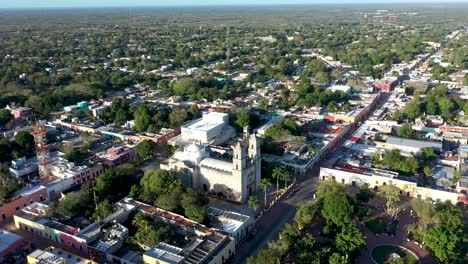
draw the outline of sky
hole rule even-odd
[[[0,8],[55,8],[78,7],[110,7],[155,6],[192,6],[215,5],[267,5],[290,4],[339,4],[362,3],[380,3],[384,2],[389,3],[441,3],[448,2],[467,3],[468,0],[384,0],[0,0]]]

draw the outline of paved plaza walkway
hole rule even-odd
[[[366,237],[367,245],[360,253],[357,263],[362,264],[366,264],[373,263],[370,255],[372,248],[376,247],[376,246],[388,244],[401,246],[408,249],[417,255],[419,259],[421,264],[430,264],[437,263],[436,259],[426,250],[413,242],[407,240],[408,236],[408,232],[407,230],[408,226],[414,222],[414,220],[407,211],[403,211],[398,218],[399,222],[397,227],[396,236],[382,235],[377,235],[372,232],[362,223],[358,224],[359,229],[363,232]]]

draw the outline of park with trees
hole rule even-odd
[[[415,198],[409,201],[400,198],[400,189],[393,185],[386,185],[377,191],[371,190],[366,186],[356,187],[343,185],[330,180],[321,182],[317,190],[317,199],[299,206],[296,212],[293,224],[287,224],[280,232],[279,240],[270,242],[267,247],[254,256],[248,258],[247,263],[253,264],[272,263],[345,263],[362,263],[373,260],[383,264],[388,262],[391,257],[395,258],[391,263],[419,263],[420,256],[425,256],[423,262],[437,260],[443,263],[463,263],[463,257],[466,247],[464,240],[464,229],[463,218],[467,216],[463,205],[455,206],[449,203],[434,203]],[[431,254],[429,258],[423,254]]]

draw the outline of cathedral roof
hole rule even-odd
[[[222,160],[211,158],[205,158],[200,162],[200,166],[203,167],[220,170],[224,171],[231,172],[233,168],[233,164],[230,162]]]

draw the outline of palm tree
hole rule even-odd
[[[267,201],[267,192],[268,188],[272,185],[270,181],[268,179],[264,178],[265,179],[262,179],[260,183],[260,187],[264,190],[264,203],[266,207]]]
[[[276,189],[277,193],[279,190],[279,179],[283,178],[284,170],[280,167],[276,167],[273,171],[272,177],[276,179],[277,180],[276,185],[277,188]]]
[[[255,196],[250,196],[248,200],[248,204],[249,208],[251,208],[254,212],[258,209],[259,205],[259,202],[257,197]]]
[[[137,213],[132,221],[132,225],[140,229],[141,228],[145,229],[146,230],[148,226],[148,222],[149,223],[147,215],[141,213]]]
[[[288,181],[291,180],[291,175],[289,171],[285,170],[284,171],[284,172],[282,176],[282,180],[283,180],[285,185],[284,185],[285,187],[284,188],[286,189]]]
[[[6,180],[8,176],[8,168],[2,164],[0,164],[0,178],[2,183],[2,187],[5,188],[6,188]]]

